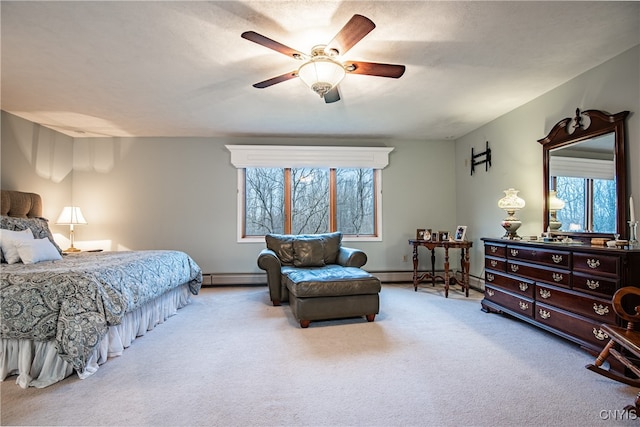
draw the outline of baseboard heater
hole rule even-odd
[[[203,286],[245,286],[262,285],[267,286],[266,274],[262,273],[205,273],[203,276]],[[399,271],[377,272],[370,272],[378,277],[382,283],[412,283],[413,279],[413,271]],[[476,276],[470,276],[470,287],[477,290],[483,290],[484,281]],[[441,274],[444,272],[436,272]],[[423,286],[426,282],[422,282]]]

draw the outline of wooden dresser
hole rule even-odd
[[[503,312],[533,324],[577,343],[592,353],[598,353],[608,341],[608,336],[599,328],[602,323],[619,323],[610,301],[613,293],[622,286],[640,286],[640,249],[630,250],[582,245],[575,245],[483,238],[485,249],[485,294],[482,303],[483,310],[489,312]]]

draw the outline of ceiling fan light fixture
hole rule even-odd
[[[346,72],[342,64],[337,61],[325,56],[318,56],[311,59],[300,66],[297,73],[302,82],[306,85],[321,97],[322,97],[333,88],[340,83],[345,76]]]

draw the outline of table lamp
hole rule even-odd
[[[557,212],[565,207],[565,202],[557,197],[556,190],[550,190],[549,199],[549,216],[550,214],[549,222],[549,226],[550,230],[555,231],[559,230],[562,226],[562,222],[558,221],[557,216]]]
[[[55,224],[62,225],[69,225],[70,229],[70,247],[64,251],[67,252],[78,252],[81,250],[74,247],[74,225],[86,225],[87,223],[83,216],[81,211],[79,207],[73,206],[68,206],[63,208],[63,210],[57,220]]]
[[[512,188],[508,188],[510,189],[504,190],[505,196],[498,201],[498,207],[506,211],[508,215],[501,223],[502,227],[506,230],[505,235],[501,238],[510,239],[520,239],[516,231],[521,226],[522,222],[514,216],[516,211],[525,207],[525,201],[517,195],[519,191]]]

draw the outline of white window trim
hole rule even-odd
[[[284,146],[224,145],[231,153],[231,162],[236,168],[261,167],[267,168],[272,167],[290,168],[301,167],[347,168],[365,168],[382,169],[388,165],[388,155],[395,147],[354,147],[332,146]]]
[[[373,168],[376,180],[378,184],[376,188],[376,228],[378,232],[378,236],[345,236],[343,241],[382,241],[382,177],[381,170],[389,164],[388,155],[395,147],[349,147],[327,146],[277,146],[267,145],[263,146],[249,145],[224,145],[231,153],[231,163],[238,169],[237,176],[237,243],[248,243],[265,242],[262,237],[243,237],[244,208],[243,204],[244,196],[244,168],[259,167],[289,168],[300,167],[339,168]]]

